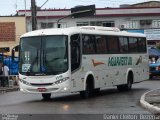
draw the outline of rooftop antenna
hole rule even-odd
[[[17,0],[16,0],[15,7],[17,13]]]

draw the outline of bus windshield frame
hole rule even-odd
[[[40,36],[24,37],[20,39],[20,45],[19,56],[20,60],[19,65],[19,73],[23,75],[32,76],[55,75],[63,73],[67,71],[69,67],[68,56],[68,36],[66,35],[52,35],[48,36]]]

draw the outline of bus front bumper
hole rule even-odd
[[[43,86],[34,86],[26,85],[20,82],[19,85],[20,83],[20,91],[26,93],[51,93],[62,92],[63,93],[70,92],[70,90],[69,85],[65,84],[62,83],[61,85],[57,85]]]

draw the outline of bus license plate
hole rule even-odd
[[[45,88],[38,88],[38,91],[41,92],[46,92],[48,90]]]

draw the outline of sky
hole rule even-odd
[[[48,0],[48,1],[41,9],[47,9],[49,8],[54,9],[52,8],[60,9],[58,8],[65,9],[63,8],[69,9],[76,6],[81,5],[91,5],[95,4],[96,8],[113,7],[119,7],[119,5],[124,4],[134,4],[143,2],[152,1],[152,0]],[[0,16],[4,16],[17,14],[16,13],[16,11],[21,10],[25,10],[25,9],[25,5],[27,10],[28,9],[30,9],[31,5],[31,0],[8,0],[1,0],[0,7]],[[36,1],[37,6],[42,6],[47,0],[37,0]],[[155,1],[160,1],[160,0],[154,0]],[[25,4],[25,1],[26,1],[26,5]]]

